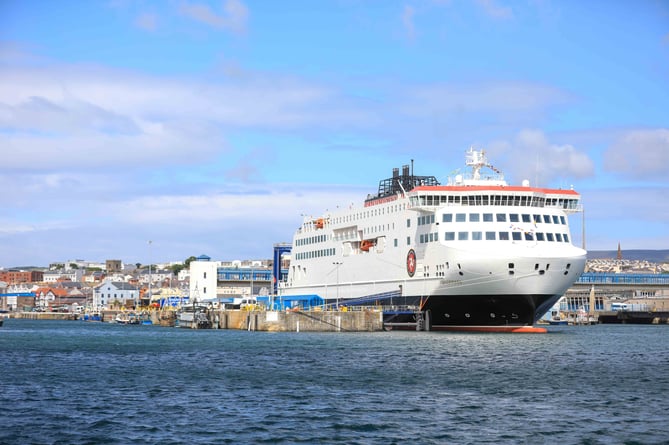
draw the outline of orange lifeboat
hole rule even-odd
[[[362,240],[360,244],[360,248],[361,250],[366,252],[370,250],[369,249],[375,245],[374,241],[372,240]]]
[[[319,218],[314,221],[314,222],[316,229],[323,229],[324,225],[324,220],[323,218]]]

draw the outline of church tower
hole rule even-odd
[[[618,243],[617,256],[617,260],[621,260],[623,259],[622,254],[620,242]]]

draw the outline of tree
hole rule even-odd
[[[184,269],[186,266],[183,264],[173,264],[175,265],[171,265],[169,268],[172,272],[174,275],[178,275],[180,271]]]
[[[194,256],[189,256],[184,262],[186,268],[189,268],[191,262],[196,260],[197,258]]]

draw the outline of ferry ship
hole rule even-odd
[[[449,178],[444,186],[433,176],[415,176],[408,165],[393,169],[392,177],[380,181],[377,193],[367,197],[363,206],[330,212],[317,218],[306,218],[294,235],[287,280],[279,285],[279,294],[289,296],[320,296],[326,303],[337,306],[360,306],[379,305],[385,308],[407,308],[423,315],[429,330],[500,330],[531,326],[547,312],[584,271],[587,251],[572,245],[568,215],[581,211],[580,196],[575,190],[531,187],[527,180],[519,186],[507,185],[502,173],[488,162],[485,152],[471,148],[466,153],[466,171]]]

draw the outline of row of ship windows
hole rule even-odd
[[[393,204],[387,207],[382,207],[374,209],[367,210],[350,215],[341,217],[334,218],[333,223],[336,224],[351,222],[356,221],[363,219],[367,219],[371,217],[394,213],[405,210],[406,208],[406,204]]]
[[[505,195],[472,195],[468,196],[450,195],[432,196],[434,195],[423,195],[411,197],[411,204],[414,206],[436,206],[448,204],[449,205],[482,205],[542,207],[560,207],[566,209],[577,209],[579,204],[579,199],[565,198],[550,198],[527,196]]]
[[[476,241],[481,240],[492,241],[496,240],[507,241],[511,240],[514,241],[532,241],[569,242],[569,238],[567,234],[557,233],[529,232],[522,232],[516,231],[512,232],[500,231],[501,232],[488,231],[484,232],[480,231],[462,231],[458,232],[444,232],[444,241],[465,241],[472,240]],[[419,238],[420,243],[434,242],[439,241],[439,235],[436,231],[435,233],[421,234]],[[407,237],[407,244],[410,244],[410,237]]]
[[[310,237],[299,239],[296,240],[296,245],[299,246],[311,244],[315,243],[324,242],[328,240],[328,236],[324,234],[320,235],[318,235]]]
[[[335,256],[335,248],[329,248],[327,249],[323,249],[312,251],[306,252],[296,253],[296,259],[299,260],[315,258],[330,256]]]
[[[517,222],[530,223],[561,224],[566,225],[566,217],[555,215],[525,214],[520,214],[512,213],[507,215],[506,213],[457,213],[453,214],[449,213],[442,214],[442,222],[446,223],[457,222],[508,222]],[[435,220],[435,214],[418,216],[418,225],[434,224]],[[407,227],[410,227],[410,220],[407,220]]]

